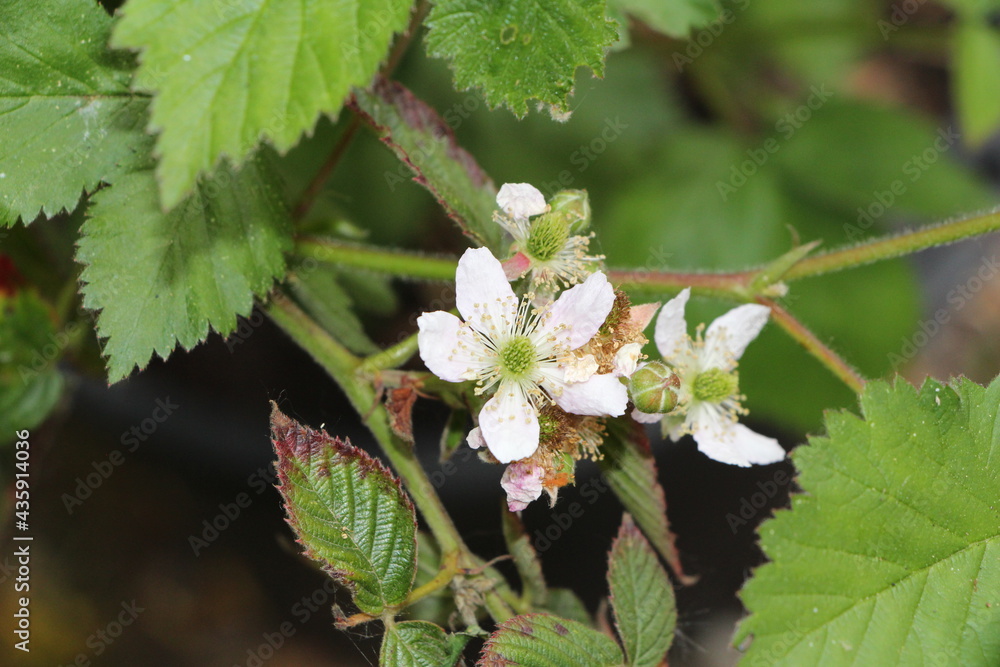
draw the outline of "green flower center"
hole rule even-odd
[[[693,396],[696,400],[713,403],[718,403],[735,395],[738,390],[738,377],[736,373],[729,373],[717,368],[712,368],[698,375],[692,384],[691,391]]]
[[[569,237],[569,227],[563,215],[555,214],[547,214],[536,219],[532,225],[526,245],[527,254],[539,261],[548,261],[554,258],[559,251],[564,247]]]
[[[506,343],[499,352],[499,360],[504,376],[514,379],[521,378],[534,369],[536,362],[536,350],[534,345],[527,336],[517,336]]]

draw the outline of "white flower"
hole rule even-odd
[[[503,464],[533,455],[539,443],[538,409],[550,400],[569,413],[594,416],[623,415],[627,404],[627,389],[614,375],[587,373],[572,352],[585,344],[596,334],[613,306],[615,294],[604,273],[594,273],[582,284],[563,292],[553,304],[536,310],[528,297],[518,301],[505,277],[501,265],[486,248],[467,250],[460,260],[456,275],[456,303],[465,322],[444,311],[425,313],[418,318],[420,355],[430,370],[448,382],[478,381],[477,393],[497,389],[478,416],[481,436],[492,454]]]
[[[590,241],[590,236],[571,235],[571,216],[565,212],[551,211],[541,192],[529,184],[503,184],[495,200],[505,214],[495,214],[494,220],[512,235],[517,253],[507,262],[508,278],[513,279],[530,271],[532,285],[554,285],[557,281],[567,286],[583,282],[604,258],[587,254]],[[531,216],[541,216],[532,221]]]
[[[645,413],[635,410],[632,417],[643,423],[653,423],[662,419],[663,433],[675,441],[687,433],[693,434],[700,451],[716,461],[741,466],[773,463],[784,458],[785,452],[776,440],[759,434],[738,423],[738,415],[745,413],[740,404],[741,396],[738,392],[737,363],[749,342],[755,339],[769,318],[769,308],[755,304],[746,304],[733,309],[716,319],[706,330],[704,339],[691,340],[683,313],[691,290],[686,289],[662,308],[656,324],[655,342],[665,362],[672,366],[680,381],[677,411],[666,415]]]

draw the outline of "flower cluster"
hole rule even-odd
[[[560,487],[572,482],[576,460],[601,457],[605,418],[625,415],[632,391],[634,419],[643,422],[662,421],[664,433],[674,439],[692,433],[702,451],[716,460],[742,466],[778,461],[785,455],[778,442],[755,433],[735,421],[741,409],[735,363],[766,322],[769,309],[752,304],[738,307],[714,322],[702,338],[689,338],[683,312],[689,293],[687,289],[661,309],[654,336],[663,360],[641,364],[644,333],[660,304],[631,305],[625,293],[615,291],[604,273],[595,269],[602,258],[586,256],[588,237],[570,235],[590,218],[585,194],[569,191],[556,195],[550,204],[529,184],[507,184],[496,198],[503,212],[496,219],[514,236],[513,255],[502,265],[487,248],[467,250],[459,262],[456,277],[456,305],[461,318],[444,311],[425,313],[418,318],[418,343],[422,360],[435,375],[449,382],[475,382],[475,394],[488,396],[467,442],[489,460],[508,465],[502,480],[511,511],[519,511],[546,491],[554,501]],[[526,290],[519,297],[509,282],[531,273]],[[534,289],[547,290],[542,299]],[[559,294],[556,284],[568,287]]]

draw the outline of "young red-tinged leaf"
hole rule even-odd
[[[612,639],[580,623],[547,614],[528,614],[514,617],[500,625],[486,643],[477,665],[479,667],[563,667],[572,666],[601,667],[619,667],[623,661],[621,650]]]
[[[985,388],[963,378],[946,385],[930,379],[918,390],[904,381],[869,381],[860,399],[862,417],[845,412],[826,413],[827,436],[815,437],[792,454],[803,493],[792,496],[792,510],[782,510],[760,526],[761,546],[771,561],[760,568],[740,594],[751,614],[739,627],[738,642],[753,638],[741,663],[747,665],[929,665],[996,666],[1000,661],[1000,378]]]
[[[516,513],[508,511],[505,503],[501,510],[503,531],[508,550],[512,557],[519,574],[523,587],[534,606],[538,607],[546,605],[548,591],[543,574],[541,563],[521,520]]]
[[[693,583],[696,579],[685,574],[674,542],[676,538],[669,528],[664,491],[658,481],[658,474],[647,436],[642,426],[630,418],[608,420],[605,443],[602,449],[605,455],[600,464],[608,483],[625,508],[632,516],[655,548],[671,567],[675,575],[685,584]]]
[[[377,617],[385,608],[401,604],[411,590],[416,570],[416,518],[414,508],[399,482],[384,465],[348,442],[301,425],[288,417],[272,404],[271,426],[273,443],[278,457],[277,471],[288,522],[295,531],[308,556],[323,564],[323,568],[352,591],[355,604],[366,613]]]
[[[660,564],[656,554],[636,527],[630,515],[626,514],[609,556],[608,580],[617,630],[624,646],[629,667],[655,667],[661,664],[673,640],[677,615],[673,589],[668,576]]]
[[[464,233],[478,243],[499,251],[504,231],[491,219],[496,207],[496,187],[471,155],[459,146],[451,128],[434,110],[398,83],[379,78],[370,90],[356,90],[354,106],[380,133],[382,140],[413,173],[415,181],[429,190]],[[388,173],[386,178],[404,180],[398,174]]]
[[[457,662],[468,637],[461,635],[448,636],[440,626],[424,621],[409,621],[387,625],[381,650],[379,663],[380,667],[451,667]]]

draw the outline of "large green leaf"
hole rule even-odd
[[[956,34],[954,76],[955,96],[964,139],[969,145],[979,146],[1000,128],[1000,52],[1000,34],[996,29],[972,19],[962,23]]]
[[[566,667],[570,665],[592,667],[617,667],[622,664],[623,658],[620,648],[608,637],[577,622],[546,614],[527,614],[514,617],[500,625],[486,642],[477,667]]]
[[[170,209],[195,187],[197,175],[212,168],[224,154],[239,163],[264,137],[282,151],[291,147],[305,131],[311,130],[320,113],[337,114],[352,85],[367,85],[386,55],[394,33],[405,28],[412,3],[408,0],[355,0],[329,3],[322,0],[182,0],[166,3],[155,0],[129,0],[114,35],[116,45],[142,49],[142,64],[136,79],[136,87],[157,92],[150,128],[160,132],[157,148],[162,157],[158,168],[163,204]]]
[[[304,426],[286,416],[273,404],[271,426],[281,492],[289,523],[306,549],[306,555],[320,562],[329,573],[351,589],[355,603],[362,612],[377,616],[387,607],[401,604],[410,592],[416,571],[416,517],[413,505],[398,481],[384,465],[350,443]]]
[[[655,553],[635,525],[627,513],[610,552],[608,578],[616,626],[623,643],[629,667],[656,667],[662,663],[673,640],[677,614],[673,588]]]
[[[605,52],[617,38],[616,22],[606,18],[606,0],[516,0],[500,3],[489,0],[438,0],[427,18],[427,50],[433,56],[451,59],[457,88],[482,87],[487,103],[492,107],[505,105],[521,117],[528,111],[528,100],[536,99],[560,111],[568,111],[568,97],[572,91],[576,67],[587,66],[599,76],[603,74]]]
[[[827,414],[827,436],[814,438],[793,453],[804,493],[793,496],[791,511],[780,511],[760,528],[762,547],[772,562],[762,566],[741,594],[752,614],[741,626],[739,638],[754,637],[743,662],[755,665],[997,665],[1000,657],[1000,380],[985,389],[965,379],[948,386],[928,379],[919,391],[902,381],[869,383],[861,399],[862,419],[845,411]]]
[[[453,638],[449,638],[439,626],[425,621],[408,621],[387,625],[379,660],[380,667],[449,667],[457,663],[465,638],[456,643]]]
[[[103,353],[107,356],[109,381],[114,382],[128,375],[137,364],[142,369],[154,352],[165,359],[178,344],[188,349],[206,338],[211,328],[225,336],[236,328],[236,315],[249,315],[255,295],[263,295],[284,271],[283,252],[291,247],[289,219],[267,159],[262,156],[247,162],[238,173],[225,165],[209,178],[201,180],[195,194],[166,215],[162,212],[151,164],[147,163],[116,180],[115,185],[95,195],[90,219],[84,223],[76,260],[86,265],[81,275],[85,307],[100,311],[97,332],[107,340]]]
[[[134,96],[128,89],[133,61],[131,55],[106,49],[112,20],[97,3],[77,0],[40,0],[26,3],[0,2],[0,141],[0,226],[14,224],[20,217],[27,224],[41,213],[47,216],[75,208],[83,191],[91,191],[102,181],[111,181],[118,170],[117,163],[140,138],[147,98]]]
[[[686,579],[674,541],[674,536],[669,527],[664,491],[658,480],[658,472],[644,428],[630,418],[608,420],[607,433],[602,451],[604,455],[599,464],[610,486],[626,510],[634,516],[635,520],[663,558],[667,561],[679,578]]]
[[[686,37],[693,28],[701,27],[719,16],[720,8],[716,0],[610,0],[609,5],[640,20],[659,32],[676,37]]]
[[[497,251],[503,236],[502,228],[491,219],[495,209],[496,188],[489,177],[478,165],[473,157],[459,146],[451,129],[431,108],[398,83],[379,79],[370,90],[355,92],[356,106],[379,131],[382,139],[414,174],[414,180],[428,189],[464,232],[479,243]],[[386,173],[389,189],[394,189],[394,179],[403,180],[398,174]]]
[[[64,386],[63,377],[55,366],[69,342],[70,334],[76,331],[72,328],[57,332],[44,303],[31,292],[22,289],[11,296],[6,296],[0,284],[0,445],[14,438],[14,431],[34,428],[46,418],[60,397]],[[83,327],[78,322],[73,327]]]

